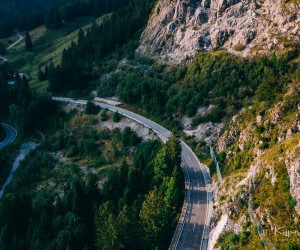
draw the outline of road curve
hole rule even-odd
[[[185,168],[186,189],[187,189],[184,207],[183,208],[181,218],[183,218],[179,223],[171,244],[170,249],[186,250],[203,249],[207,249],[207,242],[210,218],[211,196],[209,189],[210,183],[210,175],[208,169],[205,165],[201,164],[196,156],[186,143],[181,142],[182,150],[182,155],[183,165]],[[94,103],[99,106],[121,114],[151,129],[165,142],[171,137],[171,132],[160,125],[144,117],[127,110],[114,106],[102,103],[96,102]],[[85,105],[88,101],[59,97],[53,97],[52,99],[56,101]]]
[[[16,138],[17,136],[17,131],[11,126],[7,124],[3,123],[0,125],[2,125],[7,135],[6,139],[4,141],[0,142],[0,150],[12,143]]]

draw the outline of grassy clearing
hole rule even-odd
[[[39,94],[44,94],[46,91],[48,86],[47,82],[38,83],[38,76],[39,68],[43,67],[52,61],[56,66],[61,60],[63,50],[69,47],[71,43],[77,41],[77,35],[80,28],[86,32],[92,25],[95,21],[99,25],[108,14],[97,19],[90,17],[78,18],[76,22],[65,24],[63,28],[59,30],[47,30],[43,25],[29,32],[34,46],[32,52],[25,51],[25,44],[24,39],[17,45],[8,51],[7,57],[9,60],[12,67],[21,72],[27,73],[30,77],[30,86]],[[17,35],[13,35],[13,36],[0,40],[7,46],[15,41],[19,38]]]

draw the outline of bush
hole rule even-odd
[[[226,115],[226,112],[222,109],[218,107],[217,107],[213,109],[208,113],[204,115],[200,115],[196,116],[192,119],[192,126],[194,127],[200,124],[200,123],[211,122],[216,123],[221,122],[222,118]]]
[[[297,203],[296,199],[295,199],[291,197],[289,200],[289,204],[293,207],[295,207]]]
[[[234,46],[233,47],[234,50],[237,51],[243,51],[244,50],[246,46],[240,43],[239,43]]]
[[[122,120],[122,116],[119,112],[115,112],[113,115],[112,119],[114,120],[112,121],[117,123],[120,122],[121,118]]]
[[[264,126],[260,125],[260,126],[255,127],[254,132],[257,136],[261,136],[259,135],[262,134],[265,130]]]
[[[107,121],[108,119],[107,110],[104,110],[101,114],[101,121]]]
[[[285,249],[286,250],[299,250],[300,249],[296,244],[289,242],[287,244],[286,242]]]
[[[93,102],[89,101],[88,101],[86,105],[86,109],[85,110],[87,114],[98,114],[100,110],[100,107],[94,104]]]

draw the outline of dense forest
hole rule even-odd
[[[12,69],[10,68],[9,64],[5,63],[0,65],[0,119],[9,119],[14,122],[19,132],[19,136],[25,136],[29,135],[36,129],[40,128],[44,126],[48,123],[49,116],[54,110],[55,105],[48,97],[42,96],[35,96],[30,89],[26,76],[20,75]],[[9,80],[12,84],[7,84]]]
[[[117,96],[126,103],[138,106],[150,114],[163,120],[169,119],[171,125],[176,126],[174,113],[181,117],[185,115],[193,118],[192,126],[196,126],[201,122],[220,122],[223,118],[230,117],[243,107],[251,105],[253,96],[257,91],[258,86],[263,83],[263,87],[259,87],[260,100],[267,98],[271,101],[274,101],[276,96],[281,93],[281,88],[291,76],[290,71],[293,72],[297,67],[288,63],[287,59],[283,58],[277,59],[275,55],[271,58],[263,57],[257,60],[249,60],[237,57],[224,52],[217,52],[214,54],[209,54],[201,53],[197,54],[193,62],[187,66],[167,67],[152,62],[148,63],[148,67],[119,67],[117,71],[106,78],[102,78],[97,83],[99,96]],[[197,109],[201,106],[208,106],[213,104],[214,108],[209,113],[204,116],[197,115]],[[280,82],[274,88],[274,79],[276,79]],[[268,91],[268,97],[265,96]]]
[[[1,201],[0,208],[0,249],[109,249],[113,250],[122,249],[166,249],[170,242],[177,223],[182,204],[184,192],[184,179],[180,164],[181,160],[181,149],[177,140],[173,139],[163,146],[157,141],[143,141],[128,127],[122,131],[117,129],[111,131],[103,128],[99,129],[99,120],[103,120],[103,115],[96,115],[77,114],[72,111],[68,114],[60,114],[61,119],[66,120],[56,132],[46,137],[37,151],[33,152],[17,171],[14,181]],[[100,113],[108,113],[104,109]]]
[[[196,127],[199,123],[208,121],[219,122],[226,117],[230,117],[243,107],[251,105],[253,96],[257,93],[257,87],[261,95],[268,91],[270,101],[275,101],[275,97],[281,93],[281,88],[288,80],[297,67],[288,62],[292,59],[284,56],[278,58],[274,55],[270,57],[262,57],[258,59],[248,59],[240,58],[225,52],[217,52],[210,54],[198,53],[192,63],[186,66],[164,66],[146,58],[137,57],[133,58],[135,44],[132,40],[121,47],[115,46],[112,41],[121,41],[125,36],[118,37],[121,32],[122,28],[113,30],[107,27],[119,27],[118,22],[123,20],[116,16],[106,20],[103,25],[98,26],[94,25],[86,36],[80,31],[78,37],[78,43],[73,43],[69,49],[64,51],[61,65],[55,67],[51,65],[47,68],[50,90],[54,93],[66,93],[71,90],[98,89],[98,95],[102,97],[117,96],[125,103],[137,106],[152,116],[168,122],[172,127],[180,128],[179,119],[185,115],[193,118],[192,125]],[[201,106],[208,106],[213,105],[213,109],[204,116],[197,115],[197,109]],[[126,55],[129,64],[121,66],[117,63]],[[108,76],[95,81],[98,77],[99,68],[104,75],[111,72]],[[112,56],[107,57],[108,52],[117,50]],[[274,78],[280,83],[274,87]],[[97,41],[109,41],[103,43]],[[258,87],[263,83],[264,87]]]
[[[66,91],[75,89],[80,90],[85,89],[87,80],[97,79],[98,73],[94,69],[96,64],[116,49],[129,41],[138,37],[137,35],[144,26],[148,20],[144,17],[149,15],[152,9],[154,1],[120,0],[79,0],[66,3],[57,1],[49,2],[48,5],[39,3],[33,1],[29,12],[34,13],[35,8],[41,8],[47,11],[42,13],[45,23],[48,28],[57,28],[65,22],[74,20],[76,17],[84,15],[101,15],[113,11],[113,15],[105,19],[101,25],[94,24],[85,36],[84,31],[79,32],[78,45],[74,42],[69,49],[64,51],[61,66],[55,67],[51,63],[43,73],[41,70],[39,76],[40,80],[49,80],[50,88],[53,92],[61,91],[62,87]],[[47,120],[47,113],[51,112],[53,104],[49,102],[47,97],[42,96],[38,96],[30,91],[27,78],[20,77],[14,69],[7,63],[0,63],[0,117],[5,118],[9,117],[16,125],[21,134],[28,135],[35,129],[44,126]],[[16,12],[22,11],[26,15],[26,10],[30,7],[21,5],[16,2],[6,2],[1,6],[2,11],[13,12],[13,6],[17,6],[15,9]],[[26,37],[25,42],[27,51],[33,50],[28,31]],[[4,46],[2,46],[1,55],[6,53]],[[135,45],[130,45],[129,51],[132,51]],[[14,84],[7,85],[7,81],[14,82]],[[24,24],[27,22],[21,21],[20,23]],[[54,6],[59,3],[59,7]],[[23,11],[20,7],[24,7]],[[26,29],[30,29],[29,25]]]
[[[51,92],[66,92],[70,90],[81,90],[87,87],[87,82],[98,77],[98,72],[94,71],[95,67],[103,62],[104,58],[121,46],[127,43],[127,48],[125,45],[125,50],[132,52],[137,44],[133,40],[138,38],[139,31],[146,25],[147,19],[144,17],[149,15],[152,9],[154,1],[138,0],[130,0],[128,4],[117,11],[113,13],[111,17],[105,19],[100,25],[94,24],[89,30],[85,36],[82,30],[78,35],[78,42],[71,45],[68,49],[63,51],[62,64],[56,67],[50,64],[48,71],[48,78]]]
[[[57,29],[61,28],[64,22],[70,22],[79,17],[92,15],[97,16],[117,10],[121,6],[129,2],[126,0],[53,0],[43,1],[33,0],[29,1],[17,0],[1,0],[0,13],[1,18],[0,23],[0,38],[4,38],[10,35],[15,30],[23,31],[24,30],[30,30],[44,24],[48,28],[53,28]]]
[[[152,116],[168,122],[173,127],[180,127],[178,119],[186,115],[193,118],[193,126],[209,121],[219,122],[226,117],[230,117],[243,107],[251,105],[252,99],[258,87],[263,81],[269,88],[273,97],[280,93],[280,86],[284,85],[290,74],[296,68],[294,64],[289,64],[292,55],[278,57],[274,54],[270,57],[263,57],[256,59],[245,59],[220,51],[212,53],[198,53],[192,63],[186,66],[167,67],[144,58],[134,57],[134,51],[138,43],[140,31],[146,24],[145,16],[149,15],[153,7],[154,2],[130,0],[128,4],[114,12],[112,16],[108,17],[99,25],[95,24],[90,28],[86,34],[80,29],[77,43],[73,42],[71,46],[63,52],[62,61],[60,65],[55,66],[51,64],[41,72],[42,80],[49,79],[49,90],[55,94],[66,94],[70,91],[80,93],[84,90],[98,89],[98,95],[104,97],[117,96],[125,103],[138,106]],[[197,114],[198,106],[208,106],[213,105],[213,109],[203,117]],[[134,65],[119,67],[118,63],[125,57]],[[279,83],[278,88],[272,88],[272,79],[278,79]],[[99,73],[105,74],[112,73],[98,81]]]
[[[21,137],[31,136],[35,129],[42,128],[48,132],[38,149],[31,154],[18,171],[15,179],[0,203],[0,249],[167,249],[178,220],[183,198],[184,182],[180,162],[180,147],[175,137],[163,146],[157,141],[144,141],[129,128],[111,130],[100,128],[104,121],[119,122],[123,117],[119,114],[112,115],[106,110],[101,110],[90,101],[87,105],[85,111],[80,113],[73,110],[67,114],[46,96],[39,96],[30,90],[27,78],[19,76],[6,62],[0,65],[0,118],[9,118],[15,123]],[[0,10],[11,14],[0,21],[0,37],[9,35],[13,29],[27,30],[43,24],[49,29],[59,29],[67,22],[73,22],[78,16],[98,16],[112,12],[100,24],[94,23],[87,31],[79,30],[77,42],[73,42],[69,48],[64,50],[61,62],[58,66],[51,62],[40,69],[38,78],[42,83],[48,82],[51,95],[81,96],[96,89],[99,97],[117,97],[126,104],[146,112],[149,117],[166,122],[171,129],[181,129],[181,119],[185,116],[191,117],[193,127],[203,122],[228,122],[232,116],[245,107],[253,106],[252,112],[263,113],[276,102],[299,67],[293,60],[295,55],[279,56],[274,55],[250,59],[240,58],[223,51],[214,51],[210,53],[197,53],[192,63],[180,66],[167,66],[135,54],[141,32],[156,1],[138,0],[78,0],[74,1],[53,1],[51,6],[33,2],[32,8],[42,10],[27,12],[28,7],[24,6],[24,12],[13,11],[13,0],[1,6]],[[238,154],[228,165],[228,174],[249,164],[249,158],[243,162],[243,157]],[[10,165],[9,150],[3,150],[0,156],[0,165]],[[201,115],[197,112],[200,106],[212,107],[208,113]],[[222,170],[226,164],[226,154],[218,156]],[[261,146],[266,148],[276,142],[265,140]],[[203,142],[194,142],[201,149],[208,146]],[[0,183],[4,181],[6,172],[0,171]],[[0,54],[6,54],[5,49],[0,45]],[[8,85],[7,80],[14,80],[15,84]],[[260,133],[266,128],[262,127],[255,133]],[[289,106],[296,106],[295,101]]]

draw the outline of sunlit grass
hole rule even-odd
[[[97,19],[89,17],[78,18],[75,22],[64,24],[63,28],[59,30],[47,30],[43,25],[29,32],[34,46],[32,52],[25,51],[25,44],[24,39],[14,47],[8,51],[7,57],[13,68],[20,72],[28,74],[30,86],[39,94],[46,94],[48,85],[47,82],[39,83],[38,80],[38,75],[39,69],[47,65],[51,62],[55,65],[60,63],[64,49],[66,49],[70,46],[72,42],[77,42],[77,36],[80,28],[85,32],[95,23],[100,24],[104,18],[111,14],[107,14]],[[6,46],[16,41],[19,37],[16,34],[12,36],[1,40]],[[24,36],[24,32],[20,35]]]

